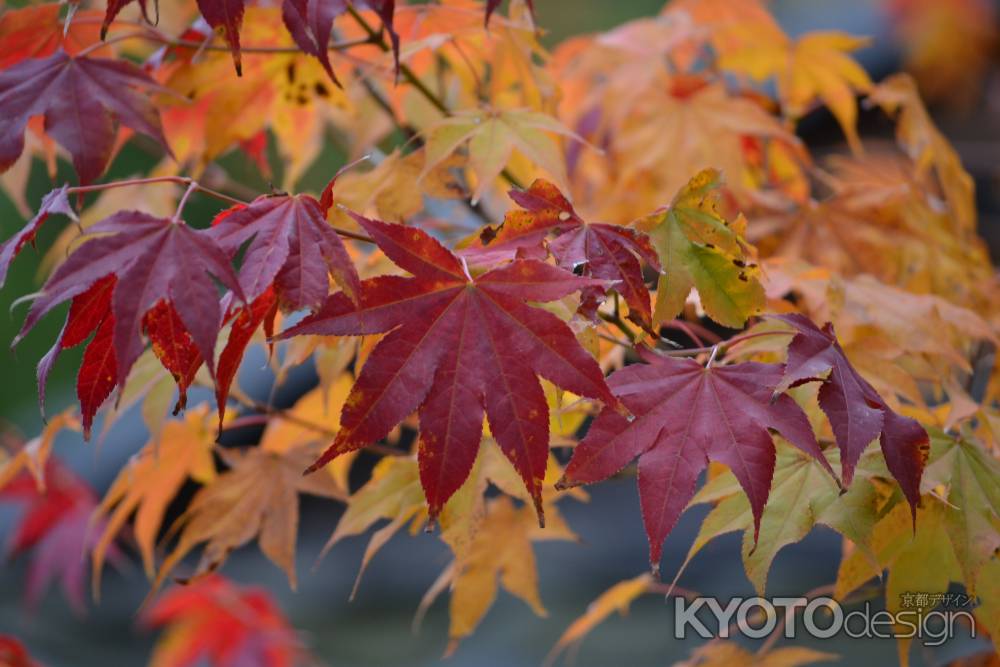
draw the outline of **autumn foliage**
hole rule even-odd
[[[449,591],[450,651],[481,622],[501,587],[543,615],[533,543],[576,539],[560,508],[608,478],[636,477],[650,560],[597,600],[554,647],[553,658],[640,595],[669,590],[658,578],[665,540],[688,506],[711,505],[687,560],[720,534],[741,530],[746,576],[762,596],[774,555],[824,524],[844,538],[835,596],[844,601],[877,576],[890,611],[905,591],[944,592],[954,583],[978,598],[977,630],[1000,637],[1000,370],[1000,280],[978,235],[973,181],[924,106],[915,78],[901,73],[875,83],[851,55],[868,40],[835,31],[789,37],[758,1],[674,0],[655,16],[545,48],[530,0],[453,0],[409,5],[388,0],[159,0],[108,0],[107,6],[34,4],[0,16],[0,183],[29,219],[0,246],[0,282],[45,226],[63,226],[45,260],[46,275],[25,310],[15,346],[46,317],[65,321],[37,368],[39,404],[45,414],[47,380],[66,350],[84,345],[75,387],[78,405],[53,415],[33,440],[8,433],[0,451],[0,502],[22,508],[10,542],[12,555],[31,560],[25,596],[34,605],[54,580],[79,612],[101,595],[103,570],[136,555],[151,586],[139,624],[163,630],[151,666],[311,664],[308,650],[266,591],[233,585],[218,574],[232,552],[254,542],[295,588],[300,499],[304,494],[344,508],[326,547],[373,530],[361,570],[398,531],[434,530],[452,556],[420,607]],[[60,431],[101,439],[134,407],[150,433],[102,497],[51,452]],[[240,379],[249,359],[265,358],[278,385],[298,366],[314,367],[319,384],[286,410],[252,398]],[[843,148],[816,156],[795,132],[802,118],[829,111],[843,137]],[[26,176],[33,160],[72,163],[75,180],[57,183],[40,202],[24,202]],[[929,30],[933,2],[889,2],[899,30],[916,37]],[[115,181],[104,176],[126,145],[156,156],[150,173]],[[741,646],[719,640],[697,650],[691,664],[757,664]],[[758,658],[791,665],[826,660],[824,652],[768,645]],[[867,141],[858,130],[859,104],[893,128],[896,143]],[[0,636],[0,665],[34,665],[18,640]],[[259,439],[242,447],[222,447],[219,437],[244,426],[263,426]],[[259,192],[228,172],[232,156],[273,186]],[[381,457],[359,487],[348,480],[362,449]],[[915,43],[908,57],[922,85],[933,56]],[[332,154],[340,166],[313,191],[303,185]],[[971,25],[977,2],[956,3],[948,20]],[[194,201],[216,203],[211,219],[190,214]],[[910,640],[899,640],[899,660],[908,662]]]

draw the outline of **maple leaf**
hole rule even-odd
[[[538,256],[538,249],[550,233],[556,235],[547,245],[560,267],[573,272],[582,265],[584,276],[615,282],[614,288],[622,295],[629,307],[629,317],[647,329],[651,328],[650,296],[643,279],[639,257],[659,272],[659,259],[647,236],[639,231],[617,225],[584,222],[554,184],[539,178],[525,191],[511,190],[508,195],[523,209],[508,212],[499,228],[489,227],[480,234],[481,245],[468,248],[462,255],[473,261],[486,259],[489,263],[518,256]],[[583,292],[583,312],[593,317],[604,296],[604,289],[589,288]]]
[[[141,70],[127,61],[74,56],[58,51],[48,57],[22,61],[0,72],[0,115],[4,119],[0,126],[0,173],[10,167],[23,151],[25,130],[30,116],[45,115],[45,132],[70,152],[81,183],[89,183],[101,175],[110,160],[115,141],[117,121],[154,139],[167,153],[171,152],[163,134],[158,111],[143,93],[168,92]]]
[[[249,300],[257,299],[273,284],[280,306],[289,309],[315,308],[329,295],[329,278],[330,274],[351,298],[356,298],[360,289],[359,278],[350,257],[339,236],[326,220],[326,207],[310,195],[261,196],[244,208],[224,212],[207,233],[230,255],[234,255],[246,242],[250,241],[243,258],[239,276],[244,295]]]
[[[907,74],[897,74],[887,78],[874,88],[868,99],[897,119],[897,140],[915,164],[919,172],[933,171],[936,176],[951,211],[958,230],[971,231],[976,228],[975,184],[971,175],[964,169],[958,152],[935,125],[921,98],[916,82]]]
[[[875,566],[868,554],[857,552],[849,554],[841,561],[833,596],[841,600],[873,577],[882,575],[883,568],[888,570],[885,586],[886,609],[893,615],[904,610],[919,614],[926,614],[939,604],[936,596],[947,592],[950,582],[961,580],[961,572],[945,526],[943,502],[929,497],[917,510],[917,519],[915,525],[910,509],[903,502],[893,505],[874,526],[871,543]],[[912,637],[901,631],[896,636],[900,664],[906,667]],[[926,592],[929,597],[904,606],[904,595],[915,591]],[[895,626],[902,631],[904,624]]]
[[[693,360],[667,358],[648,351],[643,354],[649,364],[629,366],[612,374],[608,380],[613,392],[636,417],[632,422],[607,408],[598,415],[584,439],[578,444],[558,486],[563,488],[608,478],[638,456],[638,482],[643,518],[650,545],[650,562],[656,572],[662,552],[662,543],[676,523],[687,502],[694,496],[696,481],[710,459],[728,465],[749,498],[754,520],[754,538],[756,542],[775,467],[775,447],[768,429],[774,429],[834,475],[818,445],[806,415],[790,396],[780,395],[772,402],[772,393],[783,376],[784,366],[752,362],[704,368]]]
[[[878,437],[887,467],[900,486],[916,519],[916,507],[919,500],[921,475],[927,458],[929,443],[928,435],[918,422],[895,413],[874,389],[852,366],[841,348],[830,323],[821,330],[806,317],[797,314],[771,316],[791,325],[797,332],[788,349],[788,358],[784,376],[775,389],[775,395],[788,388],[812,381],[823,381],[819,394],[819,404],[829,420],[841,452],[841,467],[844,486],[850,485],[857,462],[868,445]],[[830,375],[824,380],[820,377],[828,371]]]
[[[479,449],[484,411],[497,442],[518,471],[534,499],[541,519],[541,486],[548,452],[549,410],[537,374],[573,393],[619,407],[594,359],[579,344],[568,326],[552,314],[524,303],[553,301],[580,289],[604,284],[534,260],[520,260],[471,279],[461,260],[421,229],[355,217],[391,260],[414,277],[383,276],[363,281],[357,307],[341,292],[330,297],[319,311],[283,333],[281,339],[303,334],[360,335],[390,332],[371,352],[342,410],[340,431],[335,441],[309,470],[316,470],[335,457],[385,437],[395,425],[419,407],[421,479],[433,517],[469,474]]]
[[[891,286],[867,276],[835,279],[828,269],[784,260],[773,260],[766,263],[768,290],[774,295],[791,293],[799,308],[817,320],[835,320],[840,342],[853,364],[883,395],[896,395],[916,405],[924,404],[924,394],[918,382],[944,390],[954,374],[967,372],[968,350],[979,341],[993,341],[997,338],[992,328],[978,313],[931,294],[917,294]],[[924,421],[931,423],[934,419],[925,416]]]
[[[45,485],[42,491],[32,475],[22,473],[0,489],[0,502],[22,504],[23,512],[8,540],[8,550],[13,555],[31,551],[31,563],[28,570],[25,594],[29,607],[36,607],[52,581],[58,579],[65,597],[75,612],[81,613],[85,610],[84,591],[84,575],[87,560],[83,557],[95,542],[95,536],[91,530],[91,515],[96,504],[96,497],[88,484],[56,460],[50,458],[45,464],[44,473]],[[112,561],[118,561],[121,555],[116,546],[108,542],[108,554]]]
[[[97,42],[99,37],[97,28],[90,20],[100,15],[96,12],[77,11],[73,17],[81,20],[64,22],[60,16],[60,7],[58,3],[48,3],[15,9],[7,7],[4,15],[0,17],[0,71],[28,58],[42,58],[50,55],[60,48],[73,55]]]
[[[272,335],[277,308],[277,301],[273,289],[268,289],[246,306],[230,305],[226,318],[232,322],[226,344],[219,356],[216,378],[216,399],[220,425],[220,430],[230,389],[238,371],[245,351],[257,329],[263,324],[267,336]]]
[[[93,418],[100,406],[113,389],[116,370],[114,350],[110,340],[113,329],[113,317],[111,313],[111,297],[117,279],[112,275],[97,280],[84,292],[73,297],[65,324],[52,347],[41,359],[37,367],[38,395],[39,407],[43,417],[47,382],[47,378],[61,351],[80,344],[96,331],[97,333],[87,346],[78,374],[77,393],[81,408],[84,435],[88,440]]]
[[[175,380],[179,391],[179,397],[172,413],[177,414],[186,407],[187,399],[186,393],[203,361],[200,351],[184,324],[175,306],[168,301],[160,300],[143,316],[143,329],[149,338],[151,347],[155,355]]]
[[[328,550],[344,538],[364,533],[379,520],[386,519],[405,522],[417,515],[426,506],[420,484],[419,466],[413,457],[395,456],[384,458],[377,463],[368,482],[350,497],[346,509],[324,549]]]
[[[0,635],[0,664],[4,667],[41,667],[38,663],[31,659],[30,655],[25,647],[14,637],[7,635]]]
[[[561,653],[567,650],[575,651],[586,637],[596,626],[616,612],[623,616],[627,614],[632,602],[642,595],[651,592],[651,585],[655,583],[653,577],[647,572],[636,577],[619,582],[604,592],[589,604],[585,613],[574,621],[562,634],[547,656],[544,665],[552,665]]]
[[[19,438],[12,438],[10,443],[4,443],[8,451],[6,456],[0,459],[0,489],[2,489],[26,469],[35,481],[36,487],[40,494],[46,491],[45,471],[56,437],[64,430],[80,431],[81,426],[71,410],[67,410],[48,420],[41,434],[23,443]],[[0,454],[5,450],[0,449]]]
[[[348,0],[284,0],[282,4],[282,18],[285,25],[299,47],[305,52],[318,58],[326,72],[336,84],[340,85],[331,65],[328,51],[334,19],[346,12],[348,8]]]
[[[777,85],[777,92],[785,113],[795,120],[808,112],[811,104],[817,99],[827,106],[840,124],[852,149],[859,153],[861,146],[856,127],[857,113],[856,95],[871,90],[872,84],[865,70],[847,54],[868,45],[870,40],[835,31],[807,33],[793,42],[782,33],[780,39],[762,40],[744,49],[734,49],[719,59],[719,66],[729,71],[747,74],[758,80],[765,80],[773,76]]]
[[[971,439],[950,437],[942,433],[933,433],[930,458],[921,487],[926,492],[937,492],[948,501],[943,504],[943,523],[968,591],[974,596],[980,583],[985,581],[985,569],[1000,547],[1000,490],[995,482],[1000,479],[1000,464],[981,444]]]
[[[221,32],[229,46],[237,76],[242,76],[242,61],[240,39],[240,31],[244,17],[245,5],[244,0],[197,0],[198,8],[205,20],[212,29]]]
[[[100,572],[108,547],[125,525],[130,516],[135,515],[134,532],[146,574],[151,578],[154,573],[154,551],[155,543],[168,507],[188,478],[205,484],[214,479],[216,474],[212,453],[216,434],[210,425],[207,406],[203,405],[188,411],[183,421],[167,421],[159,438],[148,443],[121,471],[94,512],[95,517],[106,517],[106,526],[97,533],[92,553],[93,574],[92,583],[95,599],[100,594]]]
[[[779,443],[774,475],[767,503],[760,519],[759,533],[755,534],[756,526],[754,514],[735,477],[728,472],[713,479],[705,485],[691,501],[691,505],[712,500],[720,501],[704,519],[698,533],[685,558],[681,572],[704,546],[719,536],[737,530],[743,530],[742,558],[747,576],[759,594],[764,596],[768,575],[774,558],[783,547],[801,541],[818,524],[826,525],[850,540],[861,553],[870,553],[868,542],[878,515],[881,499],[879,489],[869,481],[857,482],[844,491],[829,477],[829,467],[837,463],[836,450],[824,452],[831,463],[824,465],[797,450]]]
[[[426,502],[421,488],[419,466],[415,457],[391,456],[384,458],[377,463],[368,481],[347,500],[347,507],[340,519],[335,530],[323,547],[321,558],[344,538],[362,534],[382,519],[389,519],[388,523],[374,532],[368,542],[349,599],[355,598],[366,569],[380,550],[399,530],[412,521],[411,530],[415,530],[426,518]],[[456,493],[451,502],[458,497]]]
[[[114,341],[115,319],[112,309],[112,296],[117,284],[116,275],[108,275],[96,281],[84,292],[73,297],[63,328],[50,350],[42,357],[37,367],[38,397],[40,410],[44,417],[44,406],[48,376],[61,351],[78,345],[94,334],[85,349],[79,370],[76,384],[81,413],[84,438],[89,440],[94,417],[117,383],[118,364]],[[200,352],[185,327],[175,307],[168,301],[160,300],[143,316],[142,326],[149,338],[153,352],[174,379],[179,391],[174,415],[186,406],[186,392],[203,362]],[[240,339],[230,339],[227,350],[239,343]]]
[[[33,243],[38,230],[47,219],[49,215],[56,214],[64,215],[74,221],[79,221],[68,198],[68,186],[64,185],[44,196],[34,217],[18,232],[0,246],[0,288],[4,284],[11,263],[14,259],[28,243]]]
[[[148,667],[194,667],[202,664],[225,665],[252,665],[262,667],[289,667],[309,658],[284,615],[270,595],[263,589],[255,587],[240,587],[218,576],[211,576],[189,586],[177,587],[164,594],[142,615],[142,623],[155,628],[162,627],[166,630],[154,648]]]
[[[477,202],[493,184],[510,160],[515,149],[548,174],[564,190],[568,190],[564,160],[558,144],[551,135],[558,135],[580,139],[576,134],[547,114],[530,110],[481,109],[461,111],[439,120],[426,130],[426,150],[425,175],[464,144],[468,143],[469,167],[477,178],[477,185],[473,193],[473,202]]]
[[[471,634],[494,602],[500,585],[513,595],[525,601],[538,616],[547,615],[538,590],[538,574],[531,542],[539,540],[573,540],[577,537],[553,511],[553,522],[544,530],[537,526],[529,506],[516,507],[510,496],[500,496],[487,502],[484,518],[469,542],[457,550],[454,563],[447,568],[425,597],[423,604],[429,604],[443,585],[450,584],[452,593],[449,602],[450,619],[449,634],[450,642],[445,656],[452,654],[461,639]]]
[[[104,17],[101,24],[100,33],[100,39],[104,40],[111,25],[119,13],[127,6],[133,2],[133,0],[108,0]],[[134,0],[139,6],[143,18],[147,23],[154,24],[156,21],[151,20],[148,13],[148,0]],[[157,20],[159,9],[157,4]]]
[[[153,587],[155,591],[180,561],[202,542],[205,546],[200,561],[192,577],[199,577],[220,567],[230,552],[256,538],[264,555],[285,572],[292,588],[296,588],[295,556],[299,511],[299,492],[323,497],[343,499],[347,493],[328,475],[303,476],[302,471],[316,456],[315,448],[305,447],[278,453],[253,448],[243,452],[227,451],[220,456],[229,468],[196,494],[179,523],[181,530],[177,545],[165,558]]]
[[[732,224],[720,215],[719,173],[713,169],[706,169],[697,174],[675,197],[670,207],[636,222],[636,227],[647,233],[664,269],[659,278],[653,324],[657,326],[680,312],[692,288],[696,288],[707,315],[721,324],[735,328],[742,327],[748,317],[757,313],[764,305],[764,291],[759,281],[757,269],[750,259],[747,244],[743,238],[746,221],[741,217]]]
[[[217,289],[209,276],[214,277],[243,299],[239,281],[222,250],[203,232],[192,229],[178,220],[154,217],[137,211],[122,211],[91,226],[88,231],[92,236],[53,272],[33,304],[13,345],[17,344],[40,319],[57,305],[84,293],[100,281],[112,276],[116,278],[111,296],[111,317],[104,318],[99,337],[110,336],[113,345],[101,346],[115,356],[113,383],[108,387],[111,366],[101,362],[99,377],[104,386],[100,392],[106,396],[114,385],[121,387],[143,347],[141,335],[144,318],[161,300],[171,304],[202,358],[214,374],[214,349],[222,317]]]

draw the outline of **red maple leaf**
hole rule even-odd
[[[156,108],[144,93],[153,92],[169,93],[135,65],[122,60],[70,56],[61,50],[46,58],[24,60],[0,72],[0,149],[0,173],[10,167],[23,152],[24,134],[29,118],[44,114],[46,132],[70,153],[81,183],[91,182],[101,175],[110,160],[116,137],[116,123],[121,123],[154,139],[169,153]]]
[[[516,468],[534,498],[541,519],[541,487],[547,459],[549,428],[548,408],[538,375],[573,393],[618,406],[596,361],[579,345],[571,329],[554,315],[524,303],[554,301],[575,291],[601,284],[536,260],[520,260],[471,279],[460,259],[421,229],[355,217],[391,260],[414,277],[382,276],[362,282],[358,306],[341,292],[331,296],[319,311],[282,334],[282,338],[303,334],[350,335],[388,333],[372,351],[347,399],[341,415],[341,429],[335,441],[309,470],[316,470],[335,457],[379,440],[418,407],[421,432],[419,448],[420,474],[432,518],[468,476],[479,448],[484,411],[498,444]]]
[[[832,324],[827,323],[822,330],[802,314],[771,316],[793,326],[798,332],[789,345],[786,371],[775,392],[812,381],[823,382],[819,392],[819,405],[828,418],[841,452],[842,475],[845,484],[850,484],[857,463],[862,453],[872,441],[878,438],[888,469],[898,482],[911,507],[914,519],[920,495],[920,481],[929,450],[929,436],[917,421],[900,415],[891,409],[876,391],[849,362],[837,340]]]
[[[56,347],[43,359],[38,373],[42,385],[58,350],[77,344],[97,328],[97,334],[88,346],[77,384],[85,414],[97,408],[115,386],[122,386],[143,347],[141,332],[148,331],[162,363],[178,378],[183,377],[194,362],[191,351],[181,350],[180,330],[190,338],[190,344],[214,374],[214,347],[222,322],[222,310],[213,276],[243,300],[239,281],[225,254],[205,232],[192,229],[179,220],[160,218],[136,211],[122,211],[91,226],[88,231],[95,236],[81,245],[49,278],[29,311],[15,344],[47,313],[63,301],[75,301]]]
[[[111,25],[117,16],[125,7],[133,2],[133,0],[108,0],[106,10],[101,27],[100,38],[104,40]],[[135,0],[139,6],[143,17],[147,23],[155,23],[149,18],[148,7],[148,0]],[[159,9],[157,6],[157,13]]]
[[[73,298],[63,328],[52,347],[40,360],[37,369],[39,407],[43,417],[47,380],[48,376],[61,351],[83,343],[92,333],[97,332],[85,349],[77,380],[77,393],[81,408],[84,437],[89,439],[93,419],[100,406],[113,390],[117,374],[117,367],[112,337],[114,326],[114,319],[111,313],[111,300],[116,281],[115,275],[108,275],[96,281],[84,292]]]
[[[5,667],[39,667],[39,663],[32,660],[30,655],[25,647],[14,637],[7,635],[0,635],[0,666]]]
[[[669,358],[647,351],[643,354],[648,364],[629,366],[612,374],[608,381],[613,391],[635,416],[633,422],[605,408],[592,424],[585,438],[578,444],[558,486],[565,487],[602,480],[614,474],[638,456],[638,482],[643,519],[650,546],[650,562],[656,570],[662,553],[662,544],[693,495],[698,478],[710,459],[728,465],[748,496],[755,521],[755,537],[769,493],[775,462],[775,447],[768,429],[776,430],[799,449],[815,457],[833,475],[803,410],[786,394],[771,397],[785,370],[782,365],[751,362],[705,368],[693,360]]]
[[[23,228],[12,237],[0,245],[0,288],[4,285],[10,265],[13,260],[28,243],[33,243],[38,230],[51,214],[62,214],[76,221],[77,217],[68,198],[68,185],[63,185],[44,196],[36,214]]]
[[[85,611],[84,580],[87,564],[85,556],[102,531],[92,526],[90,519],[98,499],[88,484],[54,459],[49,459],[45,469],[45,491],[40,491],[36,481],[26,470],[0,490],[0,501],[21,504],[23,511],[8,539],[7,550],[13,556],[30,552],[30,563],[25,586],[25,597],[29,607],[36,607],[46,590],[53,581],[58,580],[64,595],[76,612]],[[113,546],[111,552],[112,562],[120,558],[120,553]]]
[[[161,597],[143,616],[143,621],[153,627],[166,627],[166,633],[154,650],[151,664],[184,667],[206,664],[227,667],[250,665],[265,667],[291,667],[299,662],[304,652],[292,628],[269,594],[262,589],[254,587],[238,587],[217,575],[212,575],[186,586],[176,587]]]
[[[269,289],[245,306],[238,304],[229,306],[226,319],[233,322],[226,345],[220,354],[216,376],[216,395],[220,432],[226,403],[232,383],[239,368],[245,350],[257,328],[263,323],[265,334],[270,337],[273,333],[273,327],[277,309],[277,300],[273,289]]]
[[[307,195],[261,196],[245,207],[224,211],[207,233],[226,251],[233,255],[249,240],[240,271],[240,282],[248,300],[255,300],[273,285],[280,304],[290,310],[316,307],[328,296],[330,288],[329,275],[333,275],[337,283],[352,297],[358,294],[360,282],[355,268],[339,236],[326,219],[324,207],[314,197]]]
[[[488,265],[514,256],[544,258],[543,243],[550,234],[555,236],[547,245],[559,266],[572,271],[582,266],[585,276],[616,282],[614,288],[622,295],[629,307],[629,318],[649,330],[651,326],[650,294],[643,280],[640,257],[656,270],[660,270],[659,259],[647,236],[640,231],[617,225],[585,222],[553,183],[537,178],[526,191],[512,190],[508,194],[522,209],[508,212],[500,228],[487,228],[481,235],[481,244],[465,251],[465,257]],[[585,290],[581,313],[593,318],[604,297],[604,288],[593,287]]]

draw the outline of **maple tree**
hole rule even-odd
[[[233,584],[219,574],[231,554],[253,542],[295,589],[302,498],[344,508],[322,554],[352,536],[371,533],[352,593],[372,559],[400,532],[434,531],[451,556],[421,602],[417,620],[449,591],[448,655],[480,625],[502,588],[544,616],[535,543],[578,540],[565,509],[606,478],[636,476],[651,569],[610,588],[565,632],[549,655],[553,661],[643,594],[674,594],[687,565],[717,536],[739,531],[745,576],[763,596],[774,558],[823,524],[844,544],[832,595],[846,601],[877,577],[886,608],[898,612],[904,591],[943,592],[958,584],[977,599],[975,627],[995,640],[1000,634],[1000,385],[1000,279],[978,232],[974,182],[920,97],[943,94],[926,80],[957,75],[935,55],[959,47],[929,34],[938,17],[958,26],[978,24],[991,12],[968,0],[941,8],[924,0],[887,1],[897,31],[917,37],[907,55],[914,72],[874,81],[852,54],[870,40],[831,30],[790,37],[759,1],[674,0],[656,16],[546,47],[531,0],[454,0],[409,4],[392,0],[162,0],[85,2],[5,9],[0,19],[0,186],[27,220],[0,245],[0,287],[27,247],[54,236],[43,270],[13,347],[59,312],[65,323],[37,364],[38,400],[44,417],[49,380],[80,345],[75,406],[54,414],[33,440],[5,432],[0,450],[0,503],[18,507],[9,551],[30,561],[24,595],[33,606],[56,579],[73,609],[84,611],[87,568],[95,601],[107,588],[103,572],[135,553],[150,584],[140,624],[163,629],[150,665],[308,665],[313,658],[266,590]],[[133,409],[150,432],[101,496],[52,451],[64,430],[101,440]],[[683,664],[805,665],[835,657],[803,646],[775,646],[776,634],[754,653],[733,642],[710,641]],[[672,584],[658,579],[665,542],[688,507],[710,506]],[[263,365],[276,389],[301,367],[314,369],[317,384],[286,407],[256,397],[249,368]],[[800,137],[801,122],[824,109],[844,139],[840,150],[815,151]],[[859,107],[895,128],[895,146],[861,136]],[[27,201],[28,177],[36,160],[46,163],[54,187],[37,203]],[[112,179],[127,147],[148,154],[144,174]],[[0,664],[35,664],[19,640],[0,635]],[[976,34],[980,52],[996,41],[984,28]],[[911,639],[899,639],[899,662],[908,663]],[[978,50],[961,62],[984,71]],[[259,436],[229,444],[251,426]]]

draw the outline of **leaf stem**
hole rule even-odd
[[[751,339],[768,336],[779,335],[793,336],[795,331],[765,331],[741,334],[715,344],[711,346],[673,350],[657,350],[656,353],[663,356],[676,357],[683,357],[696,356],[700,354],[711,353],[715,350],[720,350],[728,348]]]
[[[178,204],[172,219],[174,223],[180,223],[184,209],[190,196],[198,189],[198,184],[192,180],[183,194]]]
[[[85,57],[96,50],[131,39],[140,38],[145,38],[149,39],[149,31],[145,29],[142,30],[124,33],[103,41],[99,41],[86,47],[78,52],[74,57],[79,58]]]

